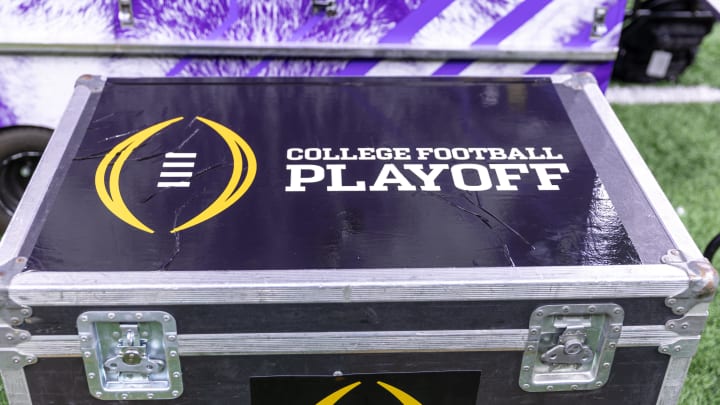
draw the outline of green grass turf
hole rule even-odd
[[[684,209],[685,214],[680,217],[697,244],[703,249],[711,238],[720,231],[720,188],[717,181],[720,175],[720,104],[709,104],[613,106],[617,114],[673,205]],[[720,385],[720,324],[720,299],[716,298],[710,307],[710,316],[697,353],[690,368],[680,401],[680,405],[695,405],[718,404],[717,390]],[[720,24],[716,24],[711,34],[705,37],[694,63],[680,77],[677,84],[686,85],[707,85],[720,88],[720,70],[716,67],[720,59]],[[720,253],[713,262],[716,268],[720,267]]]
[[[614,109],[673,206],[684,208],[685,214],[680,217],[696,242],[702,250],[711,238],[720,231],[720,187],[717,182],[720,177],[720,104],[686,104],[682,105],[613,105]],[[692,363],[680,401],[681,405],[704,405],[720,403],[716,393],[720,382],[720,327],[720,300],[716,298],[711,307],[708,325],[702,337],[699,350]],[[717,269],[720,265],[720,253],[713,262]]]
[[[675,207],[683,207],[686,213],[681,218],[698,245],[703,249],[709,240],[720,231],[720,206],[715,202],[720,201],[720,188],[717,184],[720,169],[720,104],[692,104],[688,105],[657,105],[613,106],[616,112],[668,197]],[[711,307],[709,321],[700,343],[700,347],[692,363],[680,401],[681,405],[703,405],[720,403],[717,397],[717,388],[720,384],[720,353],[717,349],[720,345],[720,299],[716,298]],[[707,85],[720,88],[720,70],[716,67],[720,59],[720,24],[716,24],[711,34],[705,37],[694,64],[685,71],[677,83],[683,85]],[[716,268],[720,266],[720,253],[713,262]]]
[[[720,88],[720,69],[717,68],[720,61],[720,24],[716,24],[710,34],[704,38],[694,63],[683,72],[678,81],[678,84],[685,85],[699,85],[703,84],[715,87]]]

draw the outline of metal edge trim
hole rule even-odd
[[[664,226],[655,215],[643,190],[631,172],[629,167],[617,148],[602,119],[596,112],[583,88],[598,83],[590,73],[566,75],[553,80],[558,94],[597,174],[603,185],[606,195],[611,198],[613,207],[621,219],[624,227],[643,263],[659,263],[661,257],[673,243]]]
[[[23,368],[17,369],[0,369],[0,376],[4,385],[4,389],[9,405],[31,405],[32,403],[31,397],[25,374]]]
[[[682,390],[685,378],[689,369],[692,359],[689,357],[682,357],[672,356],[669,361],[660,391],[657,402],[658,405],[669,405],[678,403]]]
[[[411,59],[462,59],[524,61],[532,60],[606,62],[615,60],[618,51],[617,47],[598,48],[538,49],[522,49],[487,47],[437,48],[406,44],[380,44],[366,45],[358,44],[308,43],[262,44],[210,41],[143,43],[114,41],[77,43],[65,42],[0,42],[0,54],[47,55],[124,55],[147,56],[159,55],[193,57],[257,57],[345,59],[362,58]]]
[[[94,109],[95,105],[91,101],[93,97],[98,98],[104,81],[96,77],[84,76],[79,79],[69,103],[42,156],[34,175],[31,180],[5,233],[0,243],[0,264],[15,262],[16,258],[27,255],[36,237],[32,235],[33,231],[39,232],[39,224],[42,220],[42,207],[47,204],[47,196],[50,190],[60,188],[56,180],[58,170],[62,165],[66,157],[72,151],[70,145],[72,136],[85,122],[89,123],[90,118],[86,111]],[[22,270],[16,266],[5,266],[5,283],[13,275]]]
[[[505,329],[501,330],[450,330],[426,331],[282,333],[178,334],[179,351],[181,356],[263,355],[355,354],[380,353],[455,352],[496,351],[523,351],[528,338],[528,329]],[[44,336],[35,334],[29,341],[18,344],[18,349],[41,358],[62,357],[81,357],[80,341],[77,335]],[[624,326],[617,347],[636,347],[659,346],[676,340],[679,336],[675,332],[667,331],[662,325]]]
[[[668,236],[679,250],[692,260],[705,260],[702,254],[680,219],[652,173],[612,109],[609,103],[597,86],[586,85],[582,87],[589,101],[598,113],[602,123],[641,189],[645,195],[650,206],[661,221],[667,232]],[[672,356],[667,369],[658,398],[657,404],[676,404],[679,399],[683,384],[692,358]],[[688,312],[707,317],[707,305],[697,305]]]
[[[610,136],[648,200],[648,202],[662,222],[668,232],[669,236],[676,245],[675,247],[680,250],[691,260],[701,259],[703,256],[686,229],[637,149],[612,109],[609,103],[597,86],[587,85],[582,87],[591,104],[595,109]]]
[[[666,297],[684,291],[688,285],[687,275],[679,269],[664,265],[647,265],[643,266],[590,266],[499,268],[435,268],[430,271],[424,268],[402,269],[259,270],[255,271],[202,271],[202,283],[198,283],[198,271],[146,272],[79,272],[27,271],[14,277],[9,287],[9,298],[18,303],[32,306],[137,305],[140,301],[143,305],[277,303],[414,302],[440,300],[450,301],[475,300],[558,299],[580,299],[630,297]]]

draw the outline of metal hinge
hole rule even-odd
[[[30,307],[24,305],[20,305],[11,300],[8,293],[7,286],[0,286],[0,324],[4,323],[13,326],[20,326],[26,319],[32,315],[32,311]],[[18,257],[3,264],[0,268],[5,277],[10,277],[20,272],[25,268],[27,261],[26,257]]]
[[[312,5],[313,13],[324,12],[327,16],[331,17],[337,15],[338,10],[337,8],[337,4],[336,0],[313,0]]]
[[[673,313],[680,315],[687,313],[690,309],[699,303],[712,301],[713,297],[717,290],[718,286],[718,273],[706,259],[688,261],[683,253],[676,249],[670,249],[666,255],[661,258],[662,262],[682,269],[686,272],[690,280],[688,288],[680,294],[670,297],[665,300],[666,305],[672,309]]]
[[[607,7],[595,7],[593,14],[593,20],[591,33],[590,37],[594,40],[598,39],[604,36],[608,31],[608,29],[606,21],[607,17],[608,9]]]
[[[134,16],[132,4],[132,0],[118,0],[118,12],[117,14],[118,20],[123,28],[132,27],[134,24]]]
[[[32,311],[30,307],[18,304],[9,298],[8,290],[6,286],[0,287],[0,369],[7,370],[19,370],[26,366],[37,362],[37,357],[31,354],[27,354],[19,351],[16,347],[18,344],[29,341],[31,337],[30,333],[24,330],[14,328],[23,324],[26,319],[32,315]],[[2,265],[3,271],[6,275],[16,274],[24,269],[27,259],[23,257],[18,257]]]
[[[594,304],[548,305],[537,308],[531,317],[529,328],[529,334],[522,361],[519,382],[521,389],[530,392],[567,391],[598,389],[603,386],[607,381],[622,327],[624,312],[620,306],[610,303]]]
[[[182,395],[183,386],[177,338],[177,330],[174,318],[169,313],[158,311],[90,311],[80,315],[77,322],[80,342],[87,380],[91,395],[101,400],[127,400],[172,399]]]
[[[30,333],[26,331],[13,328],[8,325],[0,325],[0,369],[20,369],[25,366],[36,363],[37,359],[34,355],[26,354],[19,351],[15,348],[18,344],[29,341],[31,337]]]
[[[31,337],[30,333],[24,330],[12,328],[23,323],[25,319],[31,315],[31,311],[29,307],[17,305],[7,298],[7,290],[3,290],[2,297],[3,306],[0,310],[0,369],[7,370],[19,370],[26,366],[37,362],[37,357],[31,354],[27,354],[17,350],[16,346],[21,343],[29,341]]]
[[[30,307],[17,304],[8,298],[6,290],[0,296],[0,322],[2,322],[12,326],[20,326],[26,319],[32,315],[32,311]]]
[[[37,363],[37,357],[33,355],[20,352],[18,350],[2,348],[0,351],[0,369],[7,370],[16,370],[21,369],[25,366]]]
[[[700,337],[698,336],[694,338],[679,339],[671,343],[661,345],[658,349],[659,352],[673,357],[692,358],[697,351],[699,345]]]
[[[682,336],[695,336],[700,335],[703,331],[706,323],[707,317],[706,315],[687,315],[678,319],[673,319],[666,322],[665,327],[667,330],[672,331]]]
[[[30,336],[29,332],[22,330],[16,329],[6,325],[0,325],[0,348],[5,348],[17,346],[20,343],[30,340]]]

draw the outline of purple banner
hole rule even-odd
[[[0,127],[4,127],[8,126],[13,125],[17,122],[17,118],[10,107],[0,98]]]
[[[325,15],[324,13],[316,13],[295,31],[289,39],[290,42],[295,42],[301,39],[316,26],[320,23]],[[254,77],[259,75],[269,64],[271,60],[269,59],[263,59],[248,72],[246,76]]]
[[[588,22],[573,36],[567,41],[562,44],[563,47],[582,48],[588,48],[592,45],[593,41],[591,37],[592,29],[592,23]],[[592,71],[599,83],[603,91],[605,91],[609,82],[609,74],[612,70],[613,62],[609,63],[609,71],[606,63],[595,69],[593,68],[594,64],[588,64],[575,71]],[[624,2],[620,1],[616,1],[613,5],[608,8],[606,24],[608,32],[612,31],[617,25],[623,21],[624,9]],[[530,75],[547,75],[555,73],[568,62],[547,61],[539,63],[524,73]],[[610,2],[605,2],[603,6],[608,7]]]
[[[437,1],[427,1],[421,5],[414,11],[401,21],[378,41],[380,44],[387,43],[404,43],[409,42],[416,33],[429,22],[442,12],[445,8],[451,4],[453,0],[441,0]],[[336,74],[340,76],[347,76],[364,75],[377,64],[380,60],[355,60],[348,63],[345,69]]]
[[[491,28],[474,41],[472,45],[482,45],[487,46],[496,45],[509,36],[518,29],[552,1],[553,0],[526,0],[501,19]],[[435,75],[457,75],[470,65],[473,61],[448,61],[432,74]]]
[[[213,30],[205,39],[208,40],[217,40],[224,32],[228,30],[239,17],[239,8],[236,1],[230,1],[227,15],[220,25]],[[172,77],[177,75],[191,62],[192,58],[183,58],[178,61],[178,63],[166,73],[166,77]]]
[[[472,45],[496,45],[508,37],[533,17],[553,0],[527,0],[518,6],[512,11],[499,21],[476,40]]]

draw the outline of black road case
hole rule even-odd
[[[173,404],[329,405],[376,404],[675,404],[717,285],[717,272],[703,259],[589,74],[546,78],[498,79],[420,78],[126,79],[80,78],[71,103],[0,246],[3,288],[1,372],[11,404],[91,404],[166,401]]]

